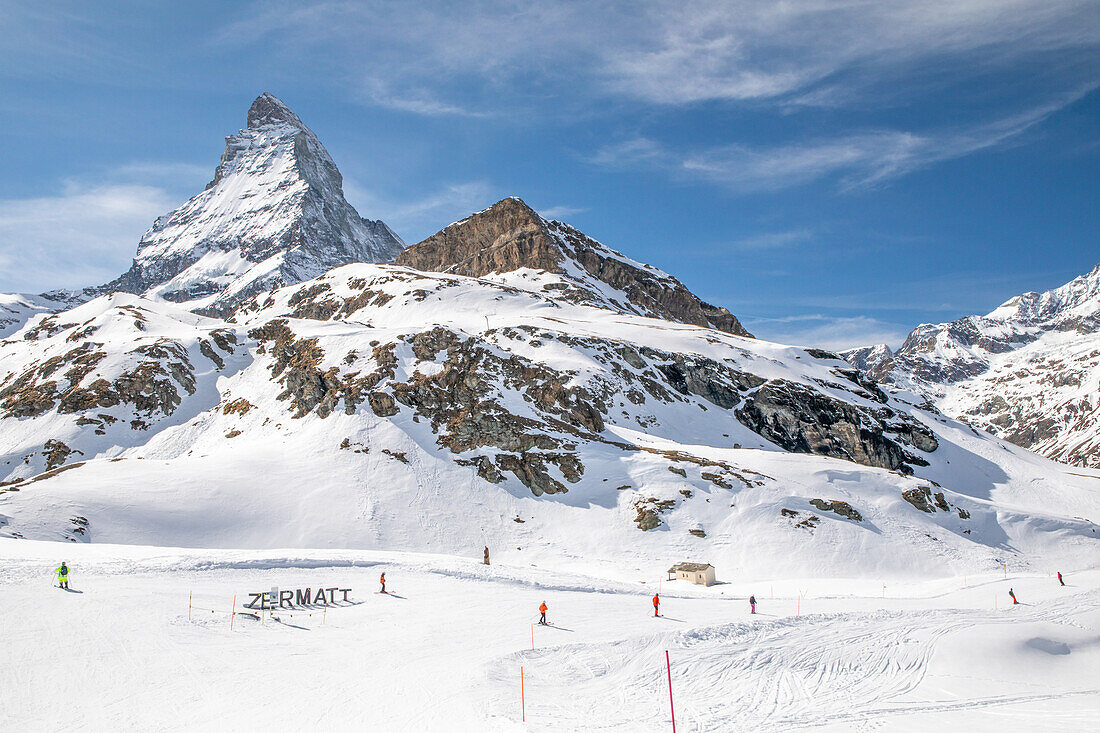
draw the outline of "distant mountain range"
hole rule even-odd
[[[1056,460],[1080,466],[1100,466],[1100,264],[1090,272],[1058,288],[1042,293],[1029,292],[1013,298],[985,316],[970,316],[948,323],[919,325],[896,352],[883,345],[845,351],[844,357],[876,381],[906,389],[933,401],[944,413]]]

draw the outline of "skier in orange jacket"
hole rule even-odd
[[[537,624],[544,625],[548,625],[546,618],[546,612],[549,610],[547,605],[544,600],[540,605],[538,610],[539,610],[541,615],[540,620]]]
[[[386,581],[385,577],[385,573],[383,572],[380,577],[381,588],[380,593],[387,593],[385,586]]]
[[[659,607],[660,603],[659,594],[655,594],[652,599],[652,603],[654,610],[654,615],[655,617],[659,616]]]

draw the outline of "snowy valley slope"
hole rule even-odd
[[[1053,459],[1080,466],[1100,467],[1100,264],[1089,273],[1044,294],[1031,292],[1013,298],[985,316],[970,316],[950,323],[918,326],[895,353],[883,345],[845,352],[845,357],[877,381],[920,394],[932,400],[944,413]]]

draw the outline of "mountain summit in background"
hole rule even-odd
[[[742,336],[751,336],[728,310],[705,303],[689,291],[680,281],[656,268],[627,258],[563,222],[546,220],[520,199],[511,196],[405,249],[395,261],[418,270],[489,278],[520,288],[587,305],[715,329]]]
[[[362,219],[344,197],[340,172],[314,133],[280,100],[266,92],[257,97],[248,111],[246,128],[226,138],[226,147],[213,179],[204,190],[172,212],[159,218],[142,238],[130,270],[99,290],[120,290],[187,304],[191,309],[209,314],[225,314],[233,305],[258,292],[307,280],[339,265],[355,262],[390,262],[405,244],[384,222]]]
[[[895,385],[931,399],[943,412],[1021,446],[1060,461],[1082,466],[1100,466],[1100,264],[1093,270],[1056,289],[1040,293],[1030,292],[1014,297],[985,316],[968,316],[949,323],[921,325],[911,333],[895,353],[884,345],[850,350],[843,355],[878,382]]]

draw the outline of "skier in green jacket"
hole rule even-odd
[[[60,567],[56,569],[59,585],[60,588],[68,589],[68,579],[69,569],[64,561],[63,561]]]

